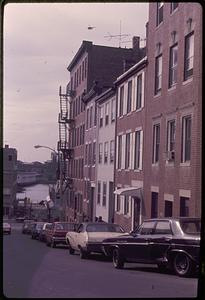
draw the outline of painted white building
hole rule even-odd
[[[114,171],[115,149],[115,129],[116,99],[115,88],[110,88],[103,93],[96,99],[98,116],[97,121],[97,155],[96,160],[97,164],[96,171],[96,186],[95,207],[96,215],[97,217],[101,216],[104,221],[112,222],[114,219]]]

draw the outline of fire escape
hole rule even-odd
[[[70,99],[73,95],[68,85],[65,93],[62,92],[61,85],[59,89],[60,105],[60,111],[58,119],[59,127],[59,139],[58,143],[59,163],[59,174],[58,176],[60,180],[61,192],[63,195],[67,188],[72,189],[72,177],[71,179],[69,175],[68,168],[69,160],[73,158],[73,150],[70,145],[70,131],[75,120],[71,119],[70,108]]]

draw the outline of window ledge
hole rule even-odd
[[[192,82],[193,81],[193,77],[192,77],[188,79],[184,81],[183,81],[182,85],[186,85]]]
[[[190,162],[191,161],[187,162],[180,163],[180,166],[185,167],[190,167],[191,166]]]
[[[142,169],[134,169],[134,172],[138,173],[142,171]]]
[[[166,162],[165,166],[172,167],[175,165],[174,161],[170,162],[166,161]]]
[[[168,87],[168,92],[171,91],[175,90],[176,88],[177,83],[176,85],[176,83],[174,84],[169,88]]]
[[[139,112],[143,110],[143,107],[141,107],[137,109],[133,112]]]
[[[161,96],[161,92],[158,92],[155,96],[154,94],[154,99],[159,98]]]
[[[159,163],[157,161],[156,163],[152,163],[152,167],[159,167]]]

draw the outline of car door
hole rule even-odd
[[[85,248],[86,244],[86,237],[85,226],[84,224],[80,224],[80,225],[77,230],[76,240],[77,246],[77,247],[80,246],[84,248]]]
[[[83,225],[82,223],[77,226],[75,231],[71,231],[69,235],[69,241],[72,248],[76,250],[78,249],[78,245],[79,241],[78,243],[79,237],[79,229],[80,231]]]
[[[133,233],[133,236],[127,240],[127,245],[124,246],[126,250],[126,257],[128,261],[134,261],[139,262],[150,261],[150,241],[155,225],[156,221],[145,221],[140,227],[138,231],[135,233]]]
[[[160,262],[166,256],[166,252],[167,250],[170,246],[172,241],[173,235],[171,227],[171,224],[169,220],[158,220],[156,224],[155,230],[150,238],[150,253],[151,259],[154,263],[154,261],[158,261]]]

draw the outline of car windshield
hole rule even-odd
[[[121,233],[125,232],[119,225],[111,224],[89,224],[87,227],[87,232],[114,232]]]
[[[64,231],[74,230],[74,222],[73,224],[67,223],[59,223],[57,224],[56,225],[56,230],[66,230]]]
[[[182,229],[184,233],[189,234],[199,234],[201,230],[201,221],[199,220],[181,220],[180,223]]]

